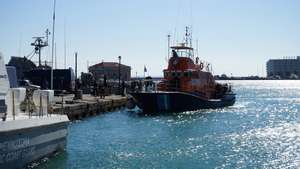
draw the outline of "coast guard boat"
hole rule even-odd
[[[69,121],[67,115],[58,115],[50,114],[49,107],[54,98],[54,90],[34,90],[23,88],[10,88],[9,78],[11,77],[7,73],[2,54],[0,52],[0,169],[16,169],[30,167],[30,164],[44,157],[50,156],[54,153],[60,151],[64,151],[67,141],[68,127]],[[24,111],[21,107],[25,107]]]
[[[192,46],[192,39],[190,38],[190,34],[187,27],[186,31],[184,43],[180,43],[177,45],[169,47],[172,51],[172,56],[168,61],[168,67],[163,70],[164,78],[157,85],[157,90],[153,91],[135,92],[130,93],[138,107],[146,113],[173,112],[191,111],[201,109],[213,109],[231,106],[235,103],[235,94],[233,93],[229,84],[221,84],[216,82],[211,72],[210,64],[200,61],[198,57],[194,58],[194,50]]]

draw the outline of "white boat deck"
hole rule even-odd
[[[10,119],[5,120],[7,121],[0,121],[0,132],[6,132],[21,129],[36,127],[54,124],[56,123],[69,122],[69,120],[67,116],[65,115],[52,115],[50,116],[42,116],[44,117],[33,116],[29,118],[28,116],[18,116],[14,119],[16,120]]]

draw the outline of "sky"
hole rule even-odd
[[[198,41],[199,56],[201,60],[209,61],[212,65],[214,74],[224,74],[238,76],[245,76],[254,75],[265,76],[265,64],[268,59],[300,55],[300,0],[294,0],[170,0],[129,0],[125,1],[117,0],[104,1],[100,0],[56,0],[56,19],[55,34],[57,62],[58,68],[64,68],[64,42],[66,42],[67,67],[74,67],[74,53],[78,52],[79,71],[86,72],[88,66],[104,61],[118,62],[118,56],[122,56],[122,63],[132,67],[132,76],[143,76],[144,64],[148,70],[147,74],[153,76],[162,76],[162,70],[166,67],[167,45],[167,34],[171,35],[172,43],[181,42],[183,38],[185,25],[192,27],[194,44]],[[34,49],[30,44],[35,36],[43,36],[46,29],[52,30],[53,0],[0,0],[0,49],[7,63],[11,56],[26,56]],[[51,61],[51,45],[42,51],[42,59]],[[32,59],[37,61],[37,56]]]

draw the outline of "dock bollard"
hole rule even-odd
[[[61,114],[64,114],[64,96],[62,94],[62,99],[61,110]]]
[[[49,109],[49,103],[48,105],[49,101],[49,93],[47,91],[46,104],[47,111],[46,115],[48,118],[49,111],[48,113]]]

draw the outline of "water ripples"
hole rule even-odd
[[[45,165],[40,165],[39,168],[300,168],[300,81],[232,81],[238,99],[234,106],[222,109],[194,111],[175,114],[155,116],[140,116],[132,112],[121,111],[106,114],[74,123],[70,126],[69,138],[66,155],[49,160]]]

